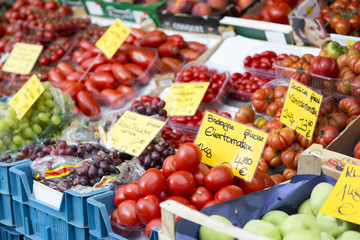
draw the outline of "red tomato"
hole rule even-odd
[[[73,72],[67,75],[66,78],[67,81],[78,82],[83,75],[85,73],[76,71],[74,72]],[[83,79],[85,80],[87,77],[86,75]]]
[[[136,212],[136,201],[134,200],[126,200],[122,202],[121,202],[118,207],[117,210],[120,222],[125,226],[130,227],[130,226],[134,226],[140,222],[140,220],[137,215]]]
[[[145,49],[130,49],[129,52],[129,56],[132,61],[136,64],[142,67],[147,68],[152,64],[156,56],[154,51]]]
[[[113,223],[114,222],[119,225],[122,225],[117,212],[117,209],[115,209],[112,213],[110,217],[110,219]]]
[[[339,72],[339,67],[338,67],[336,59],[327,57],[323,57],[319,56],[314,58],[311,60],[311,72],[315,74],[327,77],[336,78]]]
[[[185,42],[182,36],[180,35],[171,35],[173,36],[168,36],[166,37],[166,41],[169,42],[176,44],[178,47],[179,48],[183,48],[185,46]]]
[[[74,100],[76,100],[76,96],[79,91],[86,90],[85,85],[81,83],[75,83],[77,82],[73,83],[71,83],[73,84],[64,90],[62,91],[65,93],[69,94],[70,97]]]
[[[81,63],[81,67],[83,70],[87,70],[88,68],[91,72],[93,71],[98,67],[102,65],[106,62],[106,58],[104,56],[100,56],[98,57],[92,57],[85,60]]]
[[[151,79],[151,77],[148,71],[146,71],[146,69],[142,67],[132,63],[126,63],[124,66],[134,75],[136,76],[136,82],[140,83],[140,84],[144,85],[148,84]]]
[[[162,171],[165,176],[165,177],[169,177],[172,174],[177,171],[175,163],[175,155],[169,155],[164,161],[162,167]]]
[[[234,185],[230,185],[223,187],[219,190],[216,192],[215,197],[214,199],[220,202],[222,202],[230,200],[241,196],[244,195],[244,191],[239,187]]]
[[[56,67],[62,75],[66,76],[71,74],[72,73],[76,71],[71,65],[65,62],[62,62],[58,63]]]
[[[112,69],[112,73],[115,77],[117,81],[123,84],[130,85],[132,85],[133,84],[135,80],[135,76],[133,75],[131,71],[130,71],[124,66],[122,64],[114,63],[112,66],[111,71]]]
[[[177,170],[183,170],[192,171],[196,170],[201,162],[202,154],[200,148],[192,143],[183,143],[179,148],[175,156],[175,163]]]
[[[164,202],[168,200],[172,200],[184,205],[189,205],[189,201],[185,198],[180,196],[170,196],[166,198],[162,201]]]
[[[77,102],[79,107],[84,114],[88,116],[97,118],[100,117],[101,110],[100,109],[95,99],[86,91],[79,91],[77,95]]]
[[[239,178],[239,185],[245,193],[249,193],[259,191],[264,189],[265,187],[265,181],[263,177],[258,173],[259,171],[260,170],[256,170],[256,171],[251,182],[248,182],[244,180]]]
[[[60,73],[54,70],[50,70],[48,73],[49,81],[56,87],[58,87],[59,86],[61,82],[65,81],[65,80],[64,76]]]
[[[214,205],[220,203],[219,201],[215,200],[210,200],[212,201],[208,201],[203,207],[204,208]]]
[[[201,186],[196,188],[195,192],[191,195],[189,199],[191,204],[195,205],[197,208],[201,210],[205,204],[209,201],[214,199],[214,194],[205,187]]]
[[[183,171],[178,171],[169,176],[166,181],[166,187],[167,191],[170,195],[187,197],[189,196],[195,191],[196,187],[193,176],[191,172],[182,170]]]
[[[212,191],[216,191],[225,186],[230,185],[233,183],[233,174],[230,168],[224,165],[219,165],[221,166],[216,166],[209,170],[209,171],[205,176],[204,181],[205,187]]]
[[[113,89],[116,88],[117,84],[116,80],[115,79],[112,74],[107,73],[103,72],[99,72],[91,75],[89,79],[93,84],[96,88],[102,89],[109,88]]]
[[[142,223],[146,224],[153,220],[153,219],[160,218],[161,216],[160,201],[158,197],[154,195],[149,195],[147,196],[139,199],[136,204],[136,212],[138,216]]]
[[[100,95],[100,91],[90,80],[86,80],[84,86],[85,84],[86,89],[88,92],[97,96],[98,96]]]
[[[139,192],[141,196],[154,195],[158,196],[162,191],[165,184],[165,178],[163,174],[160,170],[153,168],[151,168],[146,171],[140,178],[138,182],[138,184]]]
[[[105,72],[110,74],[112,73],[111,69],[112,67],[112,63],[107,63],[109,64],[104,64],[100,66],[95,69],[95,73],[100,72]]]
[[[281,23],[283,24],[288,23],[288,15],[292,10],[292,8],[287,3],[283,2],[275,2],[275,3],[267,7],[267,12],[269,17],[272,22],[277,23]]]
[[[134,200],[138,200],[141,197],[138,190],[138,184],[137,182],[133,182],[126,185],[124,191],[123,189],[123,194],[126,199]]]
[[[127,199],[126,198],[124,195],[124,190],[126,186],[127,185],[122,185],[124,186],[121,186],[117,189],[115,194],[114,201],[115,205],[117,206],[122,202]]]
[[[162,226],[162,222],[161,218],[158,218],[154,219],[146,225],[146,227],[145,232],[147,237],[150,238],[151,233],[153,229],[159,227],[161,228]]]
[[[136,98],[137,92],[135,88],[131,86],[123,85],[121,85],[117,87],[116,91],[117,91],[122,94],[124,95],[122,96],[124,96],[126,100],[131,100],[135,98]]]
[[[270,178],[275,182],[273,183],[278,184],[284,182],[286,180],[284,176],[281,174],[273,174],[275,175],[271,175]]]
[[[204,184],[204,178],[207,173],[208,173],[209,169],[204,163],[200,163],[200,164],[197,170],[194,171],[193,174],[196,186],[203,186]]]
[[[124,106],[125,102],[123,94],[122,94],[117,91],[113,89],[110,89],[106,88],[108,89],[103,89],[100,93],[100,94],[103,98],[104,102],[112,108],[120,108]]]

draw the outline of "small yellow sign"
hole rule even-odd
[[[147,146],[154,138],[162,128],[165,124],[165,122],[141,115],[130,111],[126,111],[116,123],[110,131],[108,135],[108,139],[110,142],[112,147],[122,150],[127,153],[136,157],[140,155]]]
[[[130,33],[131,31],[132,30],[127,27],[118,19],[116,19],[114,23],[110,26],[100,39],[96,42],[96,46],[104,53],[107,58],[111,59],[116,52],[127,37]]]
[[[321,213],[328,215],[347,221],[357,224],[360,224],[360,166],[349,164],[347,164],[344,169],[333,190],[328,198],[325,203],[320,210]]]
[[[22,43],[16,43],[8,58],[3,67],[3,71],[6,72],[14,73],[24,75],[26,75],[30,73],[38,58],[43,48],[43,46],[42,45],[38,45]]]
[[[181,116],[194,116],[209,86],[210,82],[196,82],[194,83],[180,83],[172,84],[169,92],[164,100],[166,104],[165,109],[170,115]]]
[[[21,119],[27,112],[30,108],[32,106],[45,90],[43,86],[39,80],[36,76],[37,75],[32,75],[32,76],[22,87],[14,96],[9,102],[10,106],[15,110],[18,118]]]
[[[306,86],[292,79],[289,86],[287,93],[286,98],[280,119],[280,121],[308,139],[311,140],[313,135],[319,111],[322,101],[322,95],[317,93]]]
[[[262,131],[210,112],[206,111],[196,138],[195,143],[202,151],[202,162],[212,166],[216,166],[226,162],[231,166],[233,174],[247,181],[251,182],[267,139],[268,134]]]

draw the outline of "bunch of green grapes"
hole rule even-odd
[[[20,120],[17,118],[15,110],[8,104],[0,102],[0,153],[4,152],[17,150],[23,146],[30,144],[30,143],[40,141],[49,136],[53,136],[61,133],[61,131],[67,127],[68,123],[71,118],[71,114],[74,107],[74,103],[68,94],[64,94],[58,89],[50,88],[50,82],[42,83],[45,90],[24,116]]]

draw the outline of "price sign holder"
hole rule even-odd
[[[163,127],[166,122],[161,121],[132,112],[126,111],[115,124],[108,134],[108,139],[110,142],[112,147],[122,150],[127,153],[131,155],[136,157],[140,155],[143,151],[154,138]]]
[[[169,92],[164,100],[166,103],[165,109],[169,112],[176,111],[175,116],[193,116],[196,112],[210,84],[209,82],[198,82],[194,83],[178,83],[172,84]]]
[[[116,19],[114,23],[110,26],[100,39],[96,42],[96,46],[102,51],[107,58],[111,59],[116,52],[127,37],[130,34],[131,30],[127,27],[118,19]]]
[[[37,79],[36,75],[32,75],[32,76],[22,87],[14,96],[9,102],[10,106],[15,110],[18,118],[21,119],[41,95],[44,91],[45,90],[38,78]]]
[[[14,47],[6,61],[3,67],[3,71],[6,72],[14,73],[24,75],[29,75],[32,70],[44,46],[40,45],[21,43],[15,43]]]
[[[251,182],[261,155],[265,146],[268,134],[262,131],[240,123],[214,113],[206,111],[196,138],[194,143],[202,149],[202,162],[212,166],[216,166],[224,163],[228,163],[231,166],[233,174],[247,181]]]
[[[347,164],[344,169],[333,190],[324,204],[320,210],[321,213],[332,216],[336,218],[351,222],[356,224],[360,224],[360,166],[355,165],[351,164]]]
[[[319,111],[322,101],[322,95],[312,90],[306,86],[292,79],[290,82],[281,116],[280,121],[303,136],[310,140],[311,140],[313,135]]]

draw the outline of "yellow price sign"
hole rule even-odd
[[[15,110],[18,118],[21,119],[41,95],[44,91],[45,90],[43,86],[39,80],[36,76],[37,75],[32,75],[32,76],[22,87],[14,96],[9,102],[10,106]]]
[[[268,134],[262,131],[210,112],[206,111],[195,141],[195,145],[199,146],[202,151],[202,162],[212,166],[216,166],[225,162],[231,165],[233,174],[247,181],[251,182],[261,155],[263,151]]]
[[[306,86],[292,79],[290,82],[281,116],[280,121],[308,139],[311,140],[313,135],[319,111],[322,101],[322,95],[317,93]]]
[[[349,164],[347,164],[344,169],[334,188],[326,201],[320,210],[321,213],[332,216],[336,218],[351,222],[356,224],[360,224],[360,166]]]
[[[165,110],[170,114],[175,111],[175,116],[194,116],[210,84],[209,82],[196,82],[194,83],[180,83],[172,84],[168,93],[164,100],[166,103]]]
[[[131,30],[127,27],[118,19],[115,20],[115,21],[107,30],[102,36],[96,43],[96,46],[104,53],[107,58],[111,59],[116,52],[127,37],[130,34]]]
[[[30,73],[38,58],[43,48],[43,46],[42,45],[38,45],[22,43],[16,43],[8,58],[5,63],[3,67],[3,71],[13,73],[24,75],[26,75]]]
[[[147,146],[154,138],[162,128],[165,124],[165,122],[147,117],[130,111],[126,111],[116,123],[110,131],[108,135],[108,139],[110,142],[112,147],[122,150],[127,153],[136,157],[140,155]]]

